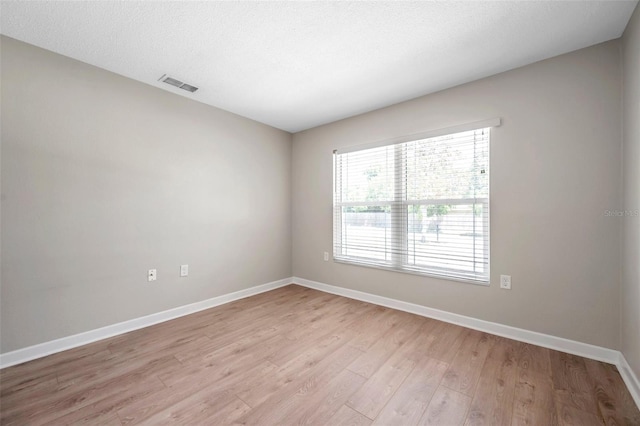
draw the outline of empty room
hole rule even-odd
[[[0,425],[150,425],[172,423],[191,425],[640,425],[640,7],[636,1],[0,1]]]

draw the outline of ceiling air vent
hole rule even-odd
[[[193,93],[194,92],[198,90],[198,87],[188,84],[176,79],[169,77],[165,74],[158,80],[163,82],[179,88]]]

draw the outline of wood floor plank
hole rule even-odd
[[[516,342],[517,349],[518,367],[525,370],[550,376],[552,373],[550,355],[550,350],[542,347],[522,342]]]
[[[422,417],[428,406],[435,392],[439,386],[449,366],[448,364],[431,358],[423,357],[416,365],[404,382],[374,421],[376,425],[416,425]]]
[[[598,412],[599,417],[608,425],[640,425],[640,411],[633,400],[626,387],[616,367],[610,364],[592,360],[584,359],[586,368],[593,387],[593,393],[597,402]]]
[[[117,382],[123,377],[135,376],[142,377],[149,377],[171,368],[179,363],[175,358],[170,355],[159,354],[157,357],[148,357],[142,358],[131,364],[121,365],[119,370],[111,369],[107,370],[104,375],[97,376],[92,372],[89,373],[90,379],[83,376],[72,381],[66,381],[59,383],[55,391],[40,395],[36,393],[23,400],[21,405],[24,407],[29,407],[34,404],[42,405],[58,399],[66,397],[83,389],[90,388],[99,388],[107,384],[111,384]],[[4,405],[2,412],[3,416],[10,410],[12,398],[9,397],[1,399]]]
[[[256,348],[261,347],[258,351],[249,350],[244,346],[240,349],[235,346],[230,345],[201,358],[201,362],[193,362],[185,365],[181,364],[168,371],[163,372],[157,376],[168,386],[173,387],[186,383],[207,385],[212,380],[219,380],[228,376],[240,374],[253,367],[262,364],[267,358],[270,352],[275,351],[279,345],[287,341],[283,336],[277,335],[266,341],[261,341],[250,347]]]
[[[219,348],[233,343],[249,334],[256,334],[261,333],[272,334],[285,334],[296,328],[298,324],[304,324],[304,320],[295,322],[292,318],[282,318],[286,315],[290,316],[295,315],[294,309],[300,308],[302,313],[305,313],[308,303],[319,298],[308,298],[307,300],[301,301],[299,300],[289,306],[279,306],[271,312],[261,312],[259,318],[250,318],[238,324],[233,321],[225,321],[227,325],[223,328],[212,329],[204,334],[210,338],[210,342],[205,346],[201,347],[199,351],[186,351],[178,356],[182,363],[188,358],[195,358],[202,354],[210,352]],[[256,331],[256,324],[260,324],[260,328]],[[297,303],[303,303],[299,307]]]
[[[159,386],[157,377],[148,375],[143,370],[139,373],[133,372],[125,377],[119,377],[100,383],[79,388],[73,387],[68,388],[63,392],[55,393],[51,396],[21,406],[8,408],[3,404],[0,424],[7,425],[15,424],[20,425],[34,425],[49,424],[57,418],[116,394],[127,394],[134,388],[141,386]]]
[[[517,360],[516,356],[517,348],[516,342],[505,339],[498,339],[490,351],[483,367],[478,384],[465,425],[490,425],[494,426],[511,424],[516,378]]]
[[[0,396],[0,402],[8,406],[15,405],[22,400],[26,398],[31,398],[35,399],[56,391],[60,387],[54,373],[52,376],[46,376],[40,379],[36,376],[31,378],[29,381],[17,383],[14,387],[9,387],[5,389],[5,393]]]
[[[86,409],[87,415],[82,417],[78,416],[66,416],[55,420],[52,424],[59,425],[80,425],[105,426],[120,425],[120,421],[115,411],[112,411],[105,413],[95,410]]]
[[[57,378],[61,387],[77,387],[113,379],[135,372],[143,372],[148,375],[154,374],[158,374],[179,364],[172,353],[159,352],[148,356],[143,356],[127,359],[110,359],[97,366],[63,374],[59,374]]]
[[[228,356],[239,356],[247,352],[251,353],[251,348],[258,346],[263,346],[265,350],[264,357],[268,355],[267,350],[273,346],[273,342],[277,343],[274,350],[284,343],[283,340],[282,331],[288,329],[277,326],[269,326],[261,327],[256,330],[250,332],[246,331],[240,334],[230,333],[237,338],[223,341],[218,341],[210,342],[196,349],[191,349],[187,348],[175,354],[176,359],[183,364],[192,364],[201,365],[221,359]]]
[[[304,322],[305,327],[293,327],[285,336],[291,340],[298,340],[306,338],[309,334],[313,334],[317,330],[321,328],[328,323],[338,324],[338,319],[344,315],[349,313],[353,305],[349,299],[342,298],[332,295],[327,295],[333,297],[328,297],[317,304],[312,305],[308,309],[291,319],[297,322]]]
[[[350,341],[358,333],[354,330],[363,324],[365,320],[360,314],[359,316],[349,317],[347,320],[336,325],[331,321],[326,322],[323,327],[310,332],[305,336],[293,341],[292,344],[284,345],[276,352],[272,355],[268,359],[275,364],[281,366],[298,357],[308,352],[312,348],[316,348],[320,349],[324,345],[332,342],[336,340],[343,341]],[[366,306],[361,313],[366,314],[371,308]]]
[[[640,425],[640,413],[615,366],[487,334],[427,318],[302,287],[291,285],[40,359],[0,370],[0,425],[128,424],[219,424],[408,425],[510,424],[515,425]]]
[[[164,424],[175,423],[189,425],[207,424],[216,420],[216,424],[230,424],[249,411],[251,409],[231,392],[205,388],[197,392],[163,410],[157,412],[152,416],[145,420],[145,424]]]
[[[578,356],[556,351],[550,351],[552,377],[556,401],[562,404],[574,407],[581,410],[598,416],[598,410],[593,391],[593,385],[587,371],[584,358]]]
[[[394,355],[377,370],[356,393],[349,398],[347,405],[370,419],[374,420],[396,391],[399,388],[415,366],[416,362],[402,355]]]
[[[210,391],[222,392],[231,390],[238,383],[251,380],[251,378],[267,374],[277,367],[265,361],[251,368],[247,367],[243,370],[231,370],[230,374],[209,375],[205,374],[198,376],[200,380],[192,380],[176,381],[175,385],[126,405],[117,412],[123,424],[130,425],[144,423],[149,423],[148,419],[154,415],[176,404],[203,389],[209,387]]]
[[[389,357],[402,346],[418,332],[422,319],[414,315],[407,315],[407,317],[395,326],[390,328],[387,332],[364,353],[349,366],[348,369],[366,378],[370,378]]]
[[[443,385],[449,388],[465,394],[469,396],[473,396],[481,371],[483,365],[490,350],[496,342],[495,337],[489,334],[470,329],[463,332],[464,336],[460,348],[453,359],[443,379]]]
[[[202,330],[205,335],[213,340],[219,337],[228,337],[229,332],[233,330],[240,334],[245,330],[252,330],[256,323],[265,326],[290,323],[293,316],[298,312],[305,312],[309,307],[321,302],[327,300],[327,296],[317,292],[310,292],[300,293],[296,292],[288,297],[285,293],[279,298],[268,303],[257,303],[253,306],[247,304],[240,312],[224,316],[224,327],[214,323]]]
[[[100,362],[94,363],[83,368],[79,368],[72,370],[58,372],[57,379],[61,386],[79,385],[83,383],[91,383],[97,380],[105,380],[106,378],[119,376],[138,369],[139,367],[150,366],[149,360],[158,359],[156,354],[161,354],[161,358],[171,358],[178,350],[184,350],[188,347],[192,348],[196,348],[201,344],[202,340],[208,340],[204,335],[201,339],[191,340],[184,340],[178,346],[169,345],[162,350],[149,352],[143,351],[139,354],[130,353],[127,357],[114,354]],[[177,363],[171,362],[167,365],[162,368],[169,368]]]
[[[236,390],[238,396],[252,407],[256,407],[265,401],[271,396],[282,392],[287,388],[294,387],[303,381],[310,375],[323,371],[328,375],[336,374],[361,353],[358,349],[346,345],[346,340],[330,336],[330,338],[322,340],[316,345],[309,347],[307,351],[278,368],[268,375],[247,383],[243,387]]]
[[[182,317],[141,329],[133,331],[117,337],[111,338],[107,349],[114,355],[125,356],[132,354],[135,356],[145,351],[149,352],[172,344],[179,344],[183,340],[191,340],[205,335],[205,331],[215,323],[219,326],[226,325],[224,321],[218,320],[209,320],[205,317],[201,317],[193,320]]]
[[[290,379],[290,385],[285,386],[273,392],[266,397],[255,394],[251,397],[241,391],[236,393],[245,401],[256,401],[257,405],[252,406],[250,402],[248,404],[253,408],[249,413],[238,420],[238,424],[259,424],[279,421],[282,412],[287,412],[291,409],[294,398],[299,394],[309,394],[316,391],[342,372],[351,361],[361,354],[360,350],[348,345],[343,345],[336,351],[337,355],[332,356],[329,360],[318,366]]]
[[[550,375],[519,367],[518,370],[518,377],[515,388],[513,415],[511,424],[514,426],[537,425],[544,425],[553,426],[558,425],[557,413],[555,403],[552,381]]]
[[[472,399],[468,396],[445,387],[441,385],[436,391],[431,400],[423,416],[418,423],[418,425],[441,426],[459,426],[464,424]]]
[[[559,424],[562,426],[603,426],[604,424],[602,420],[597,416],[591,413],[583,411],[572,405],[570,406],[563,404],[558,404],[557,408]]]
[[[356,335],[350,344],[364,352],[366,352],[386,331],[395,326],[402,316],[397,311],[387,308],[376,306],[367,316],[366,321],[358,324],[354,327]]]
[[[442,322],[437,322],[437,323],[433,330],[429,335],[429,340],[424,355],[428,357],[437,359],[446,362],[450,362],[454,358],[462,343],[464,336],[463,332],[464,328],[456,325]]]
[[[332,417],[355,391],[362,386],[366,379],[348,370],[344,369],[328,382],[325,386],[317,387],[314,392],[297,392],[292,398],[286,410],[282,410],[278,424],[315,425],[322,425],[327,424],[328,420]]]
[[[367,426],[373,422],[365,416],[349,407],[343,404],[338,411],[326,422],[327,425],[338,426]]]
[[[82,351],[78,348],[74,349],[31,361],[12,367],[0,370],[0,386],[2,389],[0,396],[4,396],[9,392],[14,392],[19,389],[23,389],[28,388],[41,381],[56,378],[59,373],[89,368],[93,365],[100,365],[103,361],[113,357],[108,349],[104,348],[94,348],[93,352],[84,347]]]
[[[61,425],[92,424],[121,424],[117,414],[117,410],[136,401],[151,395],[155,395],[167,389],[162,382],[158,380],[141,380],[137,386],[132,386],[121,391],[104,397],[89,405],[85,405],[66,414],[54,419],[51,423]]]
[[[154,338],[141,341],[134,344],[119,346],[117,350],[111,347],[109,349],[113,357],[121,360],[127,358],[135,358],[143,355],[161,351],[167,353],[171,352],[174,353],[190,349],[194,350],[207,344],[211,341],[207,336],[200,332],[192,330],[189,333],[182,332],[176,335],[172,334],[173,338],[166,335],[159,335]]]

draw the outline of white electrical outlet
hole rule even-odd
[[[500,288],[505,289],[511,289],[511,276],[509,275],[501,275],[500,278]]]
[[[148,272],[148,280],[149,282],[153,281],[156,281],[157,277],[157,273],[156,269],[149,269]]]
[[[328,261],[329,259],[329,254],[328,252],[324,252],[324,261]]]
[[[187,277],[188,275],[188,265],[181,265],[180,270],[180,276],[183,277]]]

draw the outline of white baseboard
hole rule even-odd
[[[620,358],[617,364],[618,369],[624,381],[636,404],[640,409],[640,379],[635,374],[622,353],[620,353]]]
[[[235,292],[219,296],[202,301],[156,313],[66,337],[5,353],[0,355],[0,369],[8,367],[97,341],[139,329],[180,317],[264,292],[288,285],[292,283],[292,278],[286,278]]]

